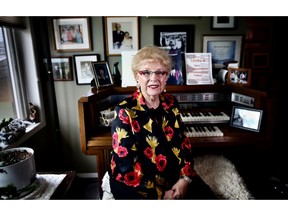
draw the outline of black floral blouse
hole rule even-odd
[[[110,170],[112,176],[115,180],[133,188],[145,199],[162,199],[165,191],[169,189],[178,181],[179,177],[184,175],[191,178],[197,175],[193,168],[193,161],[191,153],[191,144],[184,131],[184,124],[181,120],[179,110],[179,105],[177,99],[169,93],[162,93],[160,96],[160,106],[156,109],[150,109],[146,106],[144,98],[140,92],[136,91],[129,97],[124,100],[115,107],[117,115],[112,124],[112,148]]]

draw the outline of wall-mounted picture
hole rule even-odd
[[[94,80],[95,78],[96,87],[99,88],[107,86],[109,86],[113,85],[113,81],[111,73],[109,67],[108,63],[104,61],[101,61],[97,62],[91,62],[91,66],[93,70]]]
[[[194,25],[154,25],[154,45],[158,46],[166,50],[170,55],[173,60],[173,65],[172,70],[167,81],[167,85],[183,85],[185,80],[185,72],[184,53],[189,52],[193,52],[194,48]]]
[[[182,54],[186,53],[187,52],[193,52],[194,50],[194,25],[154,25],[154,44],[157,46],[164,47],[167,49],[180,49]]]
[[[233,106],[232,111],[231,119],[230,124],[232,127],[240,128],[241,129],[248,130],[256,132],[259,132],[260,130],[261,122],[262,118],[263,110],[258,109],[250,108],[239,106]]]
[[[249,86],[251,85],[251,69],[241,68],[228,68],[228,82],[229,84],[233,84]]]
[[[76,17],[78,18],[57,18],[53,19],[53,25],[54,35],[55,47],[56,51],[60,52],[75,51],[88,51],[92,50],[91,44],[90,33],[90,25],[89,18],[80,18]]]
[[[114,56],[120,55],[123,50],[129,51],[138,50],[139,48],[139,34],[138,17],[104,17],[104,21],[106,48],[106,55],[111,56],[116,55]]]
[[[100,60],[100,54],[91,54],[89,55],[74,55],[73,57],[74,59],[75,71],[77,83],[79,85],[84,85],[91,84],[91,81],[94,79],[93,70],[91,67],[91,62],[95,62]]]
[[[73,80],[73,76],[71,64],[71,57],[52,57],[51,60],[52,65],[52,69],[53,77],[54,81],[71,81]]]
[[[211,35],[204,35],[203,38],[203,52],[212,54],[212,62],[213,68],[219,68],[219,69],[223,68],[230,63],[239,63],[240,66],[241,53],[242,43],[242,36],[240,35],[227,36],[221,35],[217,36]]]
[[[236,18],[233,16],[214,16],[210,19],[212,19],[211,24],[211,28],[214,29],[235,29],[236,27]]]

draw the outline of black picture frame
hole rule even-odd
[[[52,66],[53,80],[56,81],[73,81],[72,63],[71,56],[66,57],[60,56],[56,56],[58,57],[52,57],[51,60]]]
[[[237,25],[236,18],[237,17],[231,16],[213,16],[211,19],[211,29],[214,30],[236,29],[236,23]]]
[[[154,45],[162,48],[168,51],[171,56],[173,60],[173,65],[172,70],[167,81],[167,85],[184,85],[186,80],[185,63],[185,58],[184,54],[194,52],[194,32],[195,30],[194,25],[154,25]]]
[[[164,41],[166,37],[175,35],[176,37],[179,36],[183,39],[185,44],[183,48],[182,44],[181,49],[182,53],[188,52],[194,52],[194,35],[195,29],[194,25],[154,25],[154,45],[161,47],[166,47],[170,44],[163,44],[162,40],[163,41]]]
[[[78,85],[91,85],[91,82],[94,78],[93,71],[91,67],[91,62],[95,62],[100,60],[100,54],[84,54],[80,55],[75,55],[73,56],[74,62],[75,71],[76,81]]]
[[[260,131],[261,123],[263,114],[263,110],[260,109],[250,108],[242,106],[234,106],[233,105],[231,118],[230,122],[230,126],[242,129],[251,131],[258,132]]]
[[[111,74],[109,66],[107,62],[105,61],[100,61],[96,62],[91,62],[91,67],[93,71],[93,74],[95,81],[97,89],[104,87],[111,86],[114,84],[113,81],[112,74]],[[105,79],[101,79],[101,72],[103,72],[102,74]]]

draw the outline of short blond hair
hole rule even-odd
[[[148,45],[150,46],[146,46],[140,49],[134,57],[131,64],[133,73],[135,78],[137,74],[142,63],[147,62],[158,62],[164,67],[167,72],[170,72],[172,68],[172,61],[170,56],[166,50],[165,52],[165,50],[153,45]]]

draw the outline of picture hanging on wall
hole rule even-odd
[[[54,35],[55,47],[56,51],[60,52],[77,51],[88,51],[92,50],[91,40],[90,35],[90,25],[89,18],[84,18],[86,17],[80,18],[68,18],[64,17],[66,18],[57,18],[53,19],[53,25]]]
[[[86,55],[74,55],[73,58],[74,56],[75,71],[77,83],[79,85],[84,85],[91,84],[91,80],[92,82],[94,80],[93,71],[91,67],[91,62],[95,62],[100,60],[100,54],[90,54]]]
[[[211,53],[212,57],[212,62],[213,68],[223,68],[229,63],[237,63],[240,65],[241,54],[242,42],[242,35],[204,35],[203,38],[203,52],[206,53]]]
[[[71,64],[71,57],[52,57],[51,60],[52,64],[52,68],[53,76],[54,81],[71,81],[73,80],[73,76]]]
[[[121,55],[122,50],[123,51],[129,51],[138,50],[139,48],[139,36],[138,17],[104,17],[104,21],[106,48],[106,54],[109,56],[116,56]]]
[[[154,25],[154,45],[167,50],[173,61],[173,65],[172,70],[167,81],[167,85],[183,85],[186,79],[185,74],[185,69],[184,54],[187,52],[194,52],[194,25]]]

